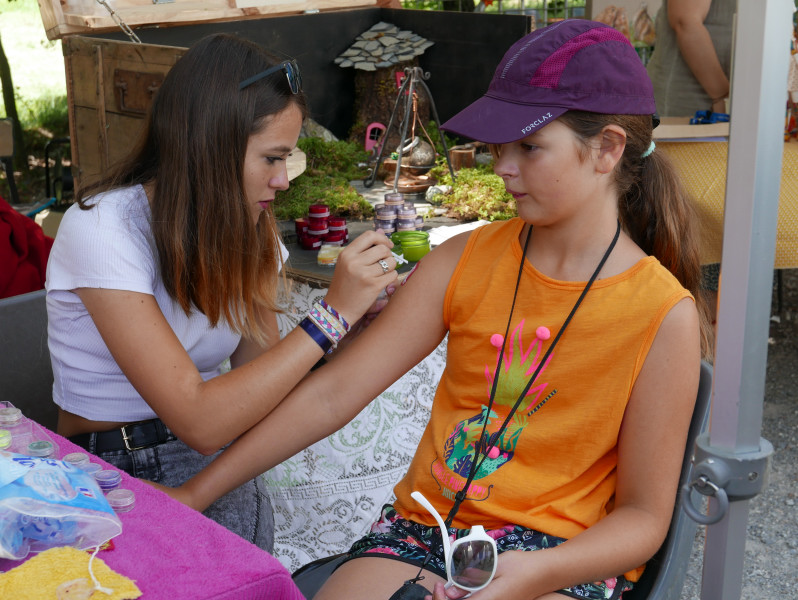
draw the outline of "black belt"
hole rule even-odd
[[[122,450],[133,451],[148,448],[169,441],[177,439],[163,423],[159,418],[132,423],[111,431],[97,432],[79,434],[66,438],[77,445],[95,454]]]

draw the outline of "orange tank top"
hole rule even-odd
[[[452,526],[465,529],[477,523],[491,529],[512,523],[569,539],[597,522],[612,510],[616,480],[617,439],[629,395],[663,318],[676,303],[691,294],[653,257],[646,257],[622,274],[595,281],[496,447],[478,470]],[[464,487],[487,408],[495,370],[511,307],[522,251],[518,238],[524,223],[518,218],[488,225],[473,231],[449,284],[444,305],[444,319],[448,328],[447,363],[435,396],[430,419],[406,476],[395,486],[395,508],[403,517],[431,526],[436,522],[409,495],[419,489],[445,519],[457,492]],[[525,262],[493,408],[488,417],[487,433],[497,432],[587,282],[556,281],[542,274]],[[531,408],[548,397],[542,408],[530,415]]]

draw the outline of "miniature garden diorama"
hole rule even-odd
[[[328,220],[342,217],[355,220],[375,219],[375,225],[390,233],[423,229],[423,220],[416,210],[416,203],[428,203],[441,207],[439,211],[463,221],[505,219],[515,215],[515,205],[499,177],[493,174],[490,157],[485,148],[473,143],[457,146],[438,129],[439,121],[433,100],[424,80],[432,75],[421,72],[417,59],[434,43],[414,33],[381,21],[362,34],[334,60],[338,68],[355,68],[355,95],[354,120],[347,140],[337,140],[327,131],[320,131],[313,121],[308,123],[297,145],[305,153],[306,170],[292,182],[288,190],[280,193],[274,207],[277,219],[297,221],[297,234],[306,249],[319,249],[329,235],[339,238],[336,220],[332,231]],[[372,207],[349,183],[360,179],[369,188],[378,178],[389,190],[384,202]]]

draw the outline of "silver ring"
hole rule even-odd
[[[377,261],[379,265],[380,265],[382,269],[384,274],[388,273],[390,270],[390,268],[388,264],[384,259],[381,259]]]

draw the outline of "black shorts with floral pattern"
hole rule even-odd
[[[407,563],[422,566],[445,579],[446,575],[443,545],[439,528],[426,526],[402,518],[391,505],[384,505],[380,519],[372,525],[370,533],[354,543],[349,551],[347,560],[366,555],[378,554]],[[495,540],[499,554],[511,550],[532,551],[556,546],[567,540],[518,526],[508,525],[498,529],[486,530],[487,534]],[[615,600],[621,598],[622,594],[634,586],[621,575],[615,578],[573,586],[556,592],[572,598],[585,598],[595,600]],[[449,528],[449,536],[452,541],[470,534],[470,529]]]

